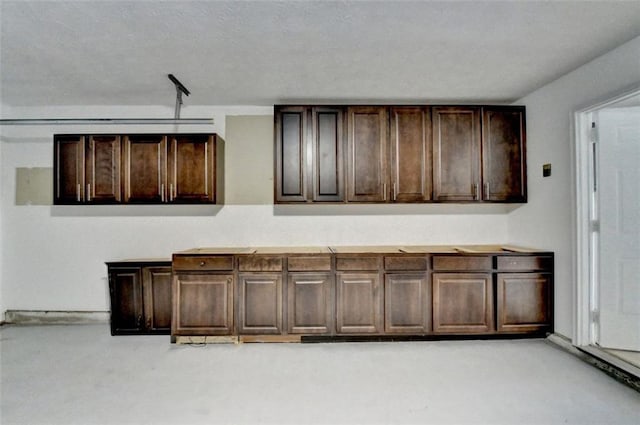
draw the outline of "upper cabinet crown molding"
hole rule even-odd
[[[275,203],[307,203],[322,202],[345,203],[389,203],[472,202],[523,203],[527,201],[526,183],[525,110],[523,106],[465,106],[397,105],[383,106],[351,105],[333,106],[275,105]]]
[[[95,204],[214,204],[223,202],[224,142],[214,134],[137,134],[115,135],[54,135],[54,205]]]

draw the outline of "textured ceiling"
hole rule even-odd
[[[173,105],[176,91],[166,75],[173,72],[193,94],[184,99],[186,105],[265,105],[294,102],[395,102],[480,101],[502,102],[513,101],[640,34],[640,1],[601,1],[589,2],[545,1],[403,2],[333,1],[300,2],[288,1],[45,1],[0,1],[1,13],[0,65],[1,103],[16,106],[62,105]]]

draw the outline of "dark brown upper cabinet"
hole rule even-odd
[[[221,203],[223,198],[223,142],[213,134],[132,134],[128,135],[55,135],[54,140],[54,204],[108,203],[151,204],[174,203]]]
[[[54,204],[116,203],[121,202],[120,173],[121,138],[117,135],[55,135],[54,140],[54,168],[55,172],[54,185]]]
[[[391,198],[392,202],[406,203],[431,201],[432,191],[431,124],[430,108],[425,107],[391,107],[390,112],[390,150]]]
[[[275,121],[276,182],[275,193],[276,202],[340,202],[344,200],[343,153],[344,139],[344,108],[295,106],[276,108]]]
[[[386,202],[388,190],[387,164],[388,160],[387,153],[388,129],[389,125],[388,108],[384,107],[355,106],[347,108],[347,125],[348,129],[347,142],[347,193],[347,201],[352,202]]]
[[[433,142],[433,158],[434,201],[476,201],[481,199],[480,188],[480,171],[481,123],[479,107],[469,107],[449,106],[432,108]]]
[[[498,202],[526,202],[527,198],[526,187],[526,170],[525,145],[526,141],[525,128],[525,107],[495,107],[482,107],[482,150],[483,200]]]

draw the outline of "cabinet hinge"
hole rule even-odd
[[[599,323],[600,318],[599,315],[599,311],[595,310],[592,310],[590,313],[590,318],[592,323]]]
[[[600,223],[598,220],[595,220],[591,221],[591,228],[592,232],[599,232],[600,230]]]

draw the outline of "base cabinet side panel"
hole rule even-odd
[[[195,274],[173,275],[173,290],[174,302],[172,335],[231,335],[234,329],[233,324],[233,274],[207,274]]]
[[[527,332],[552,330],[552,309],[551,304],[552,290],[551,275],[546,273],[498,273],[497,278],[497,292],[498,332]]]
[[[494,330],[492,276],[488,273],[434,273],[432,277],[433,287],[433,324],[434,332],[445,333],[486,333]]]

